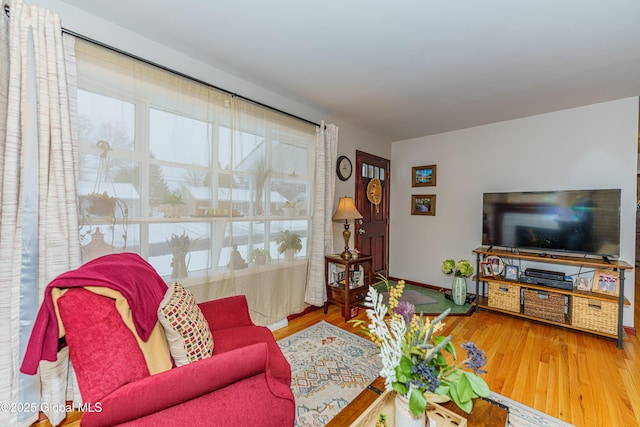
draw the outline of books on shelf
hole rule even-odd
[[[349,289],[354,289],[363,285],[364,283],[364,270],[362,266],[358,266],[360,268],[351,270],[350,272]],[[335,268],[330,272],[332,280],[328,283],[332,286],[340,287],[344,287],[346,282],[345,278],[346,271],[343,269]]]

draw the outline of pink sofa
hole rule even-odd
[[[268,328],[255,326],[250,318],[245,296],[236,296],[204,303],[199,305],[211,329],[215,346],[213,356],[151,376],[145,361],[133,335],[124,324],[112,300],[81,288],[72,288],[58,300],[60,316],[64,325],[71,358],[85,404],[90,403],[90,410],[84,412],[81,426],[179,426],[294,426],[295,402],[290,387],[291,369]]]

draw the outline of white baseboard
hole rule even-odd
[[[274,331],[282,328],[287,326],[288,324],[288,319],[286,318],[284,318],[280,320],[266,326],[272,331]]]

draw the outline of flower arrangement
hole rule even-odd
[[[453,273],[455,277],[470,277],[473,273],[474,269],[470,261],[466,260],[460,260],[456,263],[453,259],[447,259],[443,261],[441,268],[444,273],[448,275]]]
[[[170,239],[166,239],[169,247],[174,254],[186,254],[189,252],[191,241],[191,237],[189,236],[183,231],[182,235],[177,235],[173,233],[172,234]]]
[[[409,400],[409,407],[414,416],[418,416],[426,410],[428,398],[435,402],[452,400],[467,413],[472,412],[472,398],[489,396],[489,389],[486,382],[477,375],[487,372],[482,369],[486,363],[486,354],[472,342],[463,343],[462,348],[466,350],[467,356],[461,363],[456,364],[457,355],[451,336],[439,336],[433,335],[444,327],[443,319],[450,313],[448,309],[431,321],[421,314],[416,314],[414,304],[399,301],[406,283],[402,280],[392,287],[384,276],[379,276],[385,283],[389,292],[389,302],[387,307],[383,302],[383,298],[374,287],[370,287],[364,304],[370,323],[364,328],[365,320],[353,320],[354,326],[361,326],[363,330],[379,347],[383,366],[380,375],[385,378],[385,389],[392,389]],[[463,366],[473,371],[463,370]],[[389,313],[391,318],[384,318]]]

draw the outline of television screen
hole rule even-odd
[[[604,190],[581,190],[559,191],[486,193],[483,196],[483,225],[482,244],[488,246],[496,246],[547,251],[563,251],[608,256],[619,256],[620,236],[620,189],[606,189]]]

